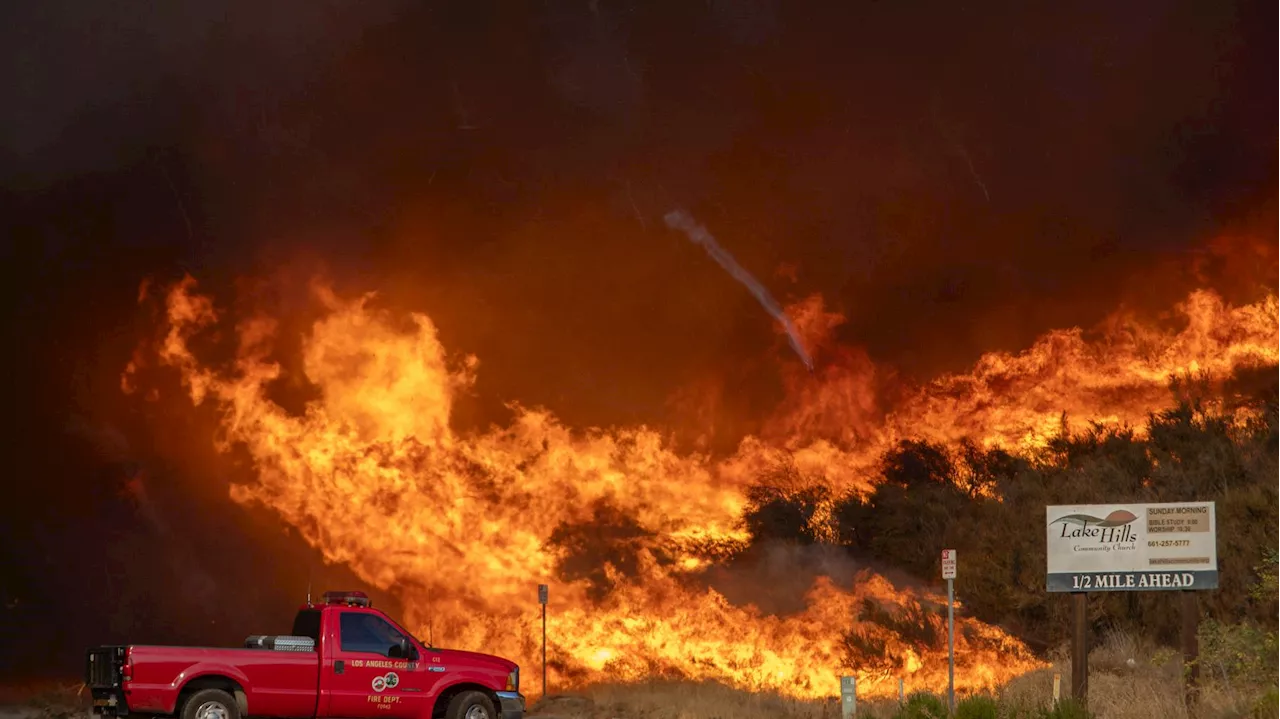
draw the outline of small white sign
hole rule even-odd
[[[857,680],[855,676],[842,676],[840,679],[841,691],[841,715],[842,719],[853,719],[857,713]]]
[[[941,554],[942,576],[943,579],[954,579],[956,575],[957,562],[956,555],[956,550],[952,549],[944,549]]]
[[[541,605],[548,605],[549,586],[545,584],[540,584],[538,587],[538,600]]]

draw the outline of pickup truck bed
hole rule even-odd
[[[134,645],[130,647],[106,647],[98,651],[102,656],[126,648],[131,658],[128,708],[135,713],[173,715],[180,695],[172,689],[183,677],[198,674],[215,674],[233,679],[242,687],[252,688],[254,716],[295,717],[315,717],[319,695],[320,656],[316,652],[278,651],[274,650]]]

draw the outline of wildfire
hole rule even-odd
[[[784,409],[768,426],[769,439],[796,452],[796,463],[804,472],[831,480],[835,486],[872,488],[866,482],[883,450],[902,439],[922,439],[951,445],[966,437],[989,447],[1028,450],[1040,447],[1064,428],[1079,432],[1091,423],[1140,427],[1149,412],[1169,405],[1169,378],[1202,375],[1221,378],[1242,367],[1274,365],[1277,361],[1277,297],[1272,293],[1255,303],[1233,308],[1211,291],[1196,290],[1175,306],[1157,326],[1140,321],[1132,312],[1120,311],[1108,317],[1090,340],[1080,328],[1050,331],[1021,353],[991,352],[980,358],[969,373],[943,376],[911,392],[886,414],[875,404],[876,368],[859,351],[833,347],[834,360],[819,383],[803,383],[796,373]],[[796,324],[828,334],[843,318],[824,311],[820,298],[814,297],[792,308],[803,316]],[[747,471],[760,471],[753,463]]]
[[[1176,308],[1182,327],[1162,330],[1116,314],[1092,342],[1079,330],[1052,331],[1024,353],[986,355],[969,374],[942,377],[886,413],[872,399],[876,368],[864,358],[822,340],[840,320],[813,298],[791,309],[797,326],[831,362],[803,387],[797,379],[791,401],[763,436],[746,438],[732,458],[677,453],[653,428],[573,431],[546,411],[513,406],[515,418],[508,426],[465,437],[449,427],[452,399],[475,379],[477,361],[448,356],[427,316],[410,314],[411,324],[371,306],[370,296],[348,301],[319,286],[315,293],[325,312],[302,341],[303,370],[320,393],[301,413],[291,413],[272,400],[268,388],[282,373],[270,354],[277,323],[266,316],[240,322],[232,366],[217,371],[197,358],[191,342],[220,322],[219,313],[188,277],[166,294],[166,325],[157,351],[160,363],[178,370],[194,404],[213,402],[221,412],[221,446],[243,445],[255,462],[257,481],[231,490],[235,501],[271,506],[331,561],[347,563],[366,581],[401,598],[409,627],[427,628],[451,646],[502,653],[529,667],[537,664],[536,582],[554,584],[548,631],[554,681],[632,680],[661,675],[720,679],[745,688],[767,688],[802,697],[830,696],[848,652],[864,658],[855,669],[863,695],[891,695],[900,676],[917,688],[946,686],[945,637],[937,642],[939,597],[867,573],[819,578],[808,588],[804,610],[780,616],[731,602],[700,579],[709,545],[742,540],[743,489],[783,446],[804,472],[843,489],[867,489],[873,461],[892,443],[907,436],[950,442],[965,436],[1008,446],[1033,445],[1067,421],[1136,421],[1167,402],[1167,377],[1184,369],[1224,373],[1241,364],[1277,361],[1276,295],[1255,304],[1232,308],[1209,292],[1195,292]],[[963,617],[957,619],[957,685],[961,690],[991,687],[1040,665],[1023,646],[997,629]],[[917,618],[912,640],[869,618],[874,611]],[[137,360],[127,371],[123,387],[137,387]]]

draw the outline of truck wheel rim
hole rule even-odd
[[[482,705],[474,705],[469,708],[465,715],[464,719],[489,719],[489,716]]]
[[[201,704],[196,713],[196,719],[228,719],[228,713],[227,709],[222,703],[211,701]],[[473,719],[469,716],[468,719]]]

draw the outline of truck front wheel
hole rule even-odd
[[[183,706],[181,713],[181,719],[241,719],[239,707],[232,695],[220,689],[205,689],[196,692],[189,697]]]
[[[485,693],[473,690],[460,693],[450,701],[446,713],[446,719],[498,719],[493,702]],[[191,719],[186,716],[182,719]]]

